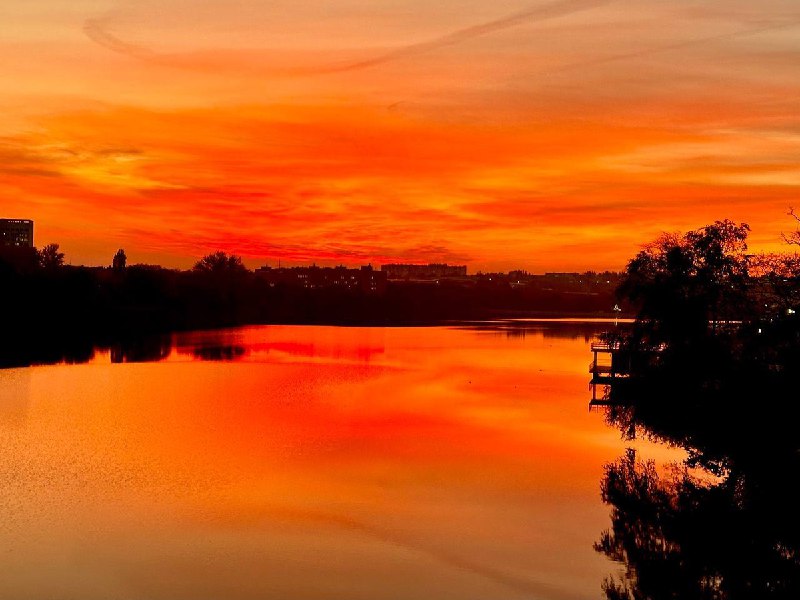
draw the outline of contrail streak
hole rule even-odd
[[[147,48],[125,42],[114,36],[105,29],[102,20],[98,19],[86,19],[84,23],[83,30],[84,34],[91,40],[101,46],[114,52],[132,57],[140,60],[149,61],[154,60],[159,58],[159,56]]]
[[[467,27],[428,41],[406,46],[373,58],[342,65],[319,68],[316,72],[340,72],[366,69],[386,63],[429,52],[442,48],[459,44],[480,37],[517,26],[527,22],[547,20],[571,14],[606,4],[610,0],[563,0],[542,6],[534,7],[490,21]]]
[[[314,67],[298,67],[272,70],[275,74],[300,76],[334,74],[368,69],[392,62],[428,53],[530,22],[535,22],[561,17],[607,4],[611,0],[561,0],[537,6],[490,21],[470,26],[424,42],[407,45],[374,57],[358,61]],[[543,69],[537,73],[544,75],[643,57],[707,44],[712,42],[797,26],[800,21],[794,20],[788,22],[770,23],[754,27],[602,57],[575,62]],[[144,61],[180,68],[192,68],[192,54],[159,54],[146,47],[126,42],[110,33],[106,28],[105,19],[86,19],[82,30],[89,39],[108,50]],[[222,63],[217,62],[216,66],[223,67]]]
[[[707,44],[712,42],[766,32],[794,27],[798,25],[800,21],[787,22],[767,24],[757,27],[742,29],[706,37],[687,40],[614,55],[570,63],[542,70],[538,73],[544,74],[564,72],[580,68],[610,63],[643,57]]]
[[[296,74],[323,74],[361,70],[402,59],[431,52],[441,48],[455,45],[529,22],[535,22],[560,17],[607,4],[611,0],[560,0],[546,4],[530,8],[494,20],[470,26],[424,42],[408,45],[369,59],[341,64],[317,67],[291,69],[290,72]],[[181,64],[181,56],[159,54],[145,47],[125,42],[109,32],[102,19],[88,19],[84,22],[83,31],[90,40],[111,51],[145,61],[152,62]]]

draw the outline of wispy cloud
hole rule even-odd
[[[729,31],[709,36],[688,39],[677,42],[653,46],[607,56],[601,56],[594,58],[573,62],[543,70],[543,73],[555,73],[583,69],[588,67],[646,57],[654,55],[703,46],[716,42],[768,32],[797,27],[800,23],[800,18],[794,18],[768,22],[756,26]]]
[[[473,25],[421,43],[411,44],[365,60],[319,68],[316,72],[325,73],[345,72],[370,68],[386,63],[409,58],[466,42],[476,38],[488,35],[525,24],[561,17],[607,4],[610,0],[562,0],[555,2],[536,6],[489,21]]]
[[[139,60],[150,61],[158,59],[159,55],[153,51],[145,47],[130,43],[124,41],[109,32],[109,19],[103,19],[91,18],[85,20],[83,27],[83,32],[90,40],[107,49],[117,53],[135,58]]]
[[[488,21],[472,25],[423,42],[406,45],[370,58],[336,64],[303,67],[297,66],[289,66],[282,70],[286,74],[303,75],[326,74],[362,70],[432,52],[525,24],[562,17],[608,4],[610,0],[558,0],[550,3],[538,5]],[[88,18],[84,21],[83,31],[89,39],[108,50],[140,60],[174,66],[184,66],[191,64],[186,59],[190,54],[167,54],[159,53],[147,47],[127,42],[114,35],[110,30],[111,19]]]

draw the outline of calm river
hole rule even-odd
[[[0,370],[0,597],[19,599],[342,599],[600,599],[602,579],[622,569],[592,548],[609,523],[609,509],[599,498],[605,464],[620,457],[631,444],[605,423],[602,412],[588,412],[588,345],[593,336],[613,323],[530,322],[477,327],[349,328],[306,326],[265,326],[177,335],[151,347],[96,352],[90,362]],[[664,462],[680,458],[674,451],[636,441],[636,451]]]

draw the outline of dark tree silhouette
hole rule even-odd
[[[112,268],[116,271],[120,271],[125,269],[127,264],[127,257],[125,253],[124,249],[119,249],[115,254],[113,258],[112,264]]]
[[[0,278],[3,274],[16,273],[30,273],[36,271],[40,266],[39,253],[35,248],[29,247],[5,246],[0,245]]]
[[[93,343],[138,348],[137,337],[179,330],[200,329],[262,323],[297,323],[378,325],[395,324],[432,324],[447,320],[562,314],[599,314],[614,305],[612,280],[617,281],[618,273],[587,274],[587,281],[546,282],[513,287],[510,276],[479,276],[469,282],[442,280],[437,286],[412,282],[390,283],[380,290],[348,289],[333,285],[303,285],[307,281],[295,282],[276,281],[245,268],[240,257],[220,251],[201,258],[192,270],[184,271],[162,268],[156,265],[126,265],[123,249],[116,253],[110,269],[63,265],[63,255],[55,244],[43,250],[44,262],[35,248],[0,247],[0,290],[14,290],[0,295],[0,364],[17,365],[90,357]],[[139,350],[114,352],[115,359],[127,360],[139,354]]]
[[[205,256],[193,266],[193,270],[197,272],[218,273],[243,273],[247,271],[246,267],[243,264],[241,257],[234,255],[229,255],[221,250]]]
[[[672,479],[659,474],[654,464],[637,462],[632,452],[608,466],[602,484],[603,500],[612,506],[612,528],[604,533],[595,548],[626,567],[623,577],[609,577],[602,586],[609,600],[682,599],[722,600],[800,597],[800,516],[795,509],[800,501],[795,483],[800,476],[800,406],[796,401],[796,375],[800,370],[800,322],[796,316],[800,287],[796,259],[785,256],[753,258],[745,254],[749,226],[719,220],[711,225],[683,235],[664,236],[632,259],[620,292],[638,303],[640,311],[630,333],[617,336],[620,350],[628,358],[625,376],[610,385],[606,417],[627,439],[639,435],[686,450],[685,466],[707,471],[700,477],[690,477],[687,470]]]
[[[784,233],[781,234],[784,240],[787,244],[800,246],[800,215],[798,215],[793,207],[791,207],[788,213],[797,223],[798,228],[794,231],[788,234]]]
[[[737,225],[731,221],[724,220],[685,234],[665,234],[639,252],[628,264],[625,277],[617,293],[638,307],[637,332],[652,343],[693,341],[706,335],[709,323],[714,326],[719,319],[740,318],[747,309],[747,296],[745,292],[748,277],[747,238],[750,228],[744,223]]]
[[[64,252],[60,252],[60,244],[52,243],[43,247],[39,252],[39,262],[41,267],[45,269],[56,269],[64,265]]]

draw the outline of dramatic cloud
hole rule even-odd
[[[16,0],[22,16],[10,38],[0,44],[4,121],[0,128],[1,215],[36,218],[37,242],[59,241],[73,262],[106,263],[121,245],[133,259],[186,267],[204,252],[221,249],[243,254],[251,265],[268,262],[376,263],[405,260],[467,262],[472,269],[547,269],[620,268],[642,243],[664,230],[693,228],[726,217],[752,224],[754,248],[777,249],[800,186],[800,119],[797,112],[800,15],[793,0],[731,1],[723,9],[695,0],[670,5],[652,0],[631,4],[597,0],[513,1],[500,10],[479,0],[403,0],[365,4],[362,0],[241,2],[169,0],[92,4],[92,11],[65,0],[44,0],[38,9]]]

